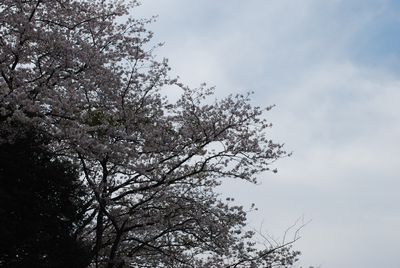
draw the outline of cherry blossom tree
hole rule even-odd
[[[270,170],[270,164],[286,154],[281,145],[273,142],[267,135],[271,124],[264,119],[263,113],[271,108],[261,109],[250,104],[250,95],[232,95],[219,100],[213,99],[213,89],[203,85],[195,89],[189,88],[168,74],[169,68],[167,60],[156,61],[150,42],[152,35],[145,27],[150,21],[130,17],[130,10],[138,5],[137,1],[73,0],[0,0],[0,119],[4,127],[16,122],[26,124],[53,137],[50,149],[60,157],[79,164],[82,176],[91,197],[84,206],[86,218],[78,234],[92,245],[92,267],[276,267],[287,267],[294,263],[299,252],[291,250],[291,242],[261,247],[253,239],[254,233],[246,229],[246,213],[243,207],[221,200],[214,188],[232,177],[255,183],[257,174]],[[179,88],[182,94],[177,101],[169,101],[166,89],[172,86]]]

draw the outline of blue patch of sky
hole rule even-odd
[[[370,5],[371,9],[377,8],[378,10],[375,17],[366,24],[352,39],[352,41],[349,45],[349,49],[355,60],[365,65],[382,67],[386,69],[391,69],[396,72],[400,71],[400,1],[385,1],[385,3],[380,5]],[[357,11],[354,9],[354,15],[357,15]]]
[[[363,34],[359,36],[358,40],[354,41],[354,56],[359,60],[367,64],[375,65],[376,64],[380,65],[383,64],[394,67],[400,72],[400,22],[385,18],[381,21],[377,21],[367,30]]]

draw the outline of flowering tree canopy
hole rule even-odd
[[[203,85],[193,90],[168,75],[169,67],[166,60],[156,61],[149,43],[153,34],[144,28],[149,21],[129,17],[129,10],[139,4],[135,1],[73,0],[0,0],[0,118],[2,127],[9,127],[15,122],[26,124],[51,136],[50,149],[61,158],[66,158],[79,164],[87,192],[91,197],[84,206],[86,219],[76,230],[92,247],[92,267],[258,267],[291,266],[298,254],[285,244],[260,248],[252,239],[253,233],[246,230],[246,214],[242,207],[221,200],[214,188],[229,177],[255,182],[257,173],[269,170],[271,162],[285,155],[281,145],[270,140],[265,133],[271,125],[262,116],[264,109],[250,105],[249,95],[229,96],[220,100],[210,101],[214,90]],[[181,97],[172,103],[161,90],[171,86],[181,89]],[[2,142],[13,137],[2,137]]]

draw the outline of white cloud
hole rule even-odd
[[[231,183],[224,189],[240,201],[249,204],[255,201],[260,209],[259,214],[251,215],[252,224],[257,226],[263,219],[271,233],[279,234],[297,218],[304,213],[306,218],[312,218],[313,222],[303,230],[303,238],[297,244],[304,254],[304,264],[315,265],[322,264],[322,267],[398,268],[396,245],[400,238],[398,210],[396,204],[400,203],[398,175],[400,171],[397,154],[400,134],[400,111],[397,107],[400,100],[400,81],[385,63],[366,66],[356,53],[362,48],[371,27],[381,18],[395,13],[389,1],[333,0],[328,1],[310,0],[295,1],[283,0],[276,1],[272,0],[226,1],[144,0],[143,14],[160,14],[159,20],[153,27],[158,41],[166,41],[166,46],[157,53],[170,59],[173,70],[194,87],[204,81],[217,86],[217,94],[221,95],[242,90],[255,90],[255,104],[266,106],[274,103],[278,106],[266,115],[275,125],[270,133],[275,139],[286,143],[287,150],[294,150],[294,156],[277,162],[278,175],[265,174],[262,185],[256,186]]]

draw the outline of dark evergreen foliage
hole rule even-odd
[[[82,204],[82,193],[79,189],[78,175],[75,167],[68,162],[58,160],[45,148],[46,139],[32,130],[16,138],[12,142],[0,143],[0,266],[9,268],[26,267],[50,267],[54,268],[69,267],[86,267],[89,258],[87,249],[81,241],[73,234],[82,218],[79,214],[79,208]]]

